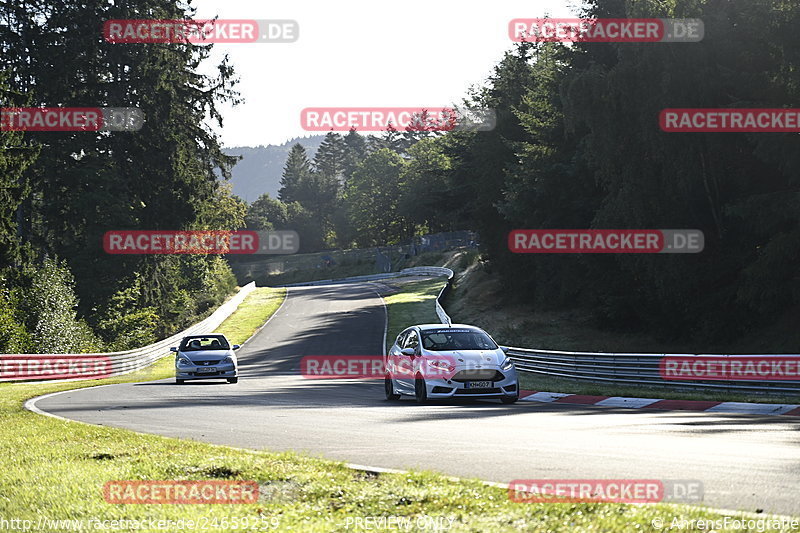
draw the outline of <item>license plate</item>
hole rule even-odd
[[[199,373],[212,373],[216,372],[216,368],[214,367],[201,367],[197,369],[198,374]]]
[[[471,389],[486,388],[492,388],[492,381],[473,381],[465,383],[465,388]]]

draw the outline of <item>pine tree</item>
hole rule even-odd
[[[379,136],[370,135],[367,139],[367,143],[370,152],[374,152],[383,148],[385,148],[398,154],[402,152],[402,134],[391,124],[389,124],[386,130]]]
[[[400,178],[404,165],[404,160],[396,153],[384,148],[370,154],[357,168],[353,175],[345,197],[346,206],[349,218],[355,229],[357,243],[362,246],[383,245],[398,241],[405,236],[405,225],[398,209],[398,202],[400,187]]]
[[[121,256],[102,253],[102,235],[110,229],[187,229],[202,223],[203,205],[220,200],[220,174],[227,179],[236,158],[223,153],[217,134],[206,124],[208,116],[221,127],[220,103],[238,104],[235,73],[226,57],[215,68],[212,75],[200,74],[201,67],[211,54],[212,46],[188,44],[158,45],[122,45],[105,42],[100,32],[105,20],[151,18],[176,19],[192,18],[193,9],[169,0],[50,2],[42,0],[0,0],[0,71],[14,72],[7,82],[11,90],[28,97],[27,105],[77,107],[135,107],[146,116],[142,129],[135,132],[26,132],[28,142],[42,147],[38,159],[27,168],[20,182],[29,184],[32,192],[23,202],[18,216],[21,238],[43,255],[63,258],[73,274],[81,314],[88,315],[123,287],[129,286],[137,272],[147,273],[149,298],[163,309],[177,306],[175,299],[203,289],[215,267],[214,258],[190,258],[186,256]],[[189,320],[198,304],[184,306]],[[176,324],[164,319],[159,326],[169,330]],[[228,226],[234,221],[215,218],[214,222]],[[237,217],[236,208],[218,213]]]
[[[423,139],[436,137],[442,134],[447,124],[439,121],[432,118],[428,110],[424,109],[420,112],[414,114],[411,122],[400,135],[396,145],[402,155],[408,155],[410,148]]]
[[[307,180],[311,171],[311,166],[305,149],[301,144],[297,143],[291,149],[284,168],[280,182],[281,186],[278,192],[278,199],[285,203],[289,203],[298,200],[298,194],[301,187],[301,183]]]
[[[325,187],[333,187],[338,188],[342,181],[345,164],[346,150],[345,142],[340,134],[333,132],[328,132],[316,153],[314,159],[314,168],[316,173],[319,174],[321,184]]]
[[[363,136],[359,134],[355,128],[351,128],[346,136],[344,136],[345,154],[343,166],[343,173],[344,179],[343,184],[345,188],[348,181],[359,163],[367,156],[368,152],[367,142]]]
[[[40,148],[30,145],[25,139],[24,132],[0,131],[0,278],[5,270],[20,262],[20,210],[23,203],[29,196],[31,191],[25,171],[37,158]],[[24,102],[18,93],[11,92],[5,84],[5,77],[0,76],[0,107],[11,107],[24,105]]]

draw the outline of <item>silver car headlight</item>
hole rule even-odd
[[[193,363],[188,359],[184,357],[179,357],[176,362],[177,367],[178,366],[193,366]]]
[[[513,368],[514,364],[512,360],[510,358],[506,357],[502,362],[500,366],[502,370],[509,370]]]
[[[234,364],[234,361],[232,357],[228,356],[222,360],[221,359],[220,364]]]

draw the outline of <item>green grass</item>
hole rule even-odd
[[[383,297],[388,309],[387,348],[391,346],[399,333],[407,327],[415,324],[432,323],[439,323],[435,310],[435,299],[444,286],[444,278],[437,279],[402,283],[401,292]]]
[[[219,326],[215,332],[224,334],[232,344],[242,344],[252,336],[278,309],[284,300],[287,290],[283,288],[259,287],[249,293],[235,311]],[[152,380],[174,377],[174,357],[170,354],[159,360],[148,368],[133,374],[107,380],[95,380],[87,382],[82,386],[91,386],[99,384]],[[36,386],[44,386],[42,383]]]
[[[0,517],[38,521],[40,516],[56,519],[199,520],[218,521],[249,520],[253,530],[344,531],[347,518],[390,515],[410,517],[428,516],[453,518],[452,531],[631,531],[638,525],[647,528],[655,517],[669,522],[675,516],[686,518],[709,516],[707,511],[680,507],[606,504],[519,504],[508,502],[505,491],[473,481],[454,482],[433,473],[390,474],[373,476],[347,469],[341,464],[294,454],[248,451],[55,420],[21,410],[20,402],[26,397],[44,391],[31,385],[14,385],[6,388],[0,407],[2,468],[0,472]],[[262,488],[262,502],[244,505],[109,505],[102,499],[101,488],[108,480],[170,480],[236,479],[257,481]],[[48,387],[48,391],[68,388],[66,384]],[[43,531],[64,531],[66,527],[52,528]]]
[[[31,520],[35,528],[42,516],[52,520],[83,520],[83,527],[46,524],[37,531],[91,530],[89,520],[196,520],[198,525],[193,530],[231,531],[234,518],[241,527],[247,518],[251,531],[322,531],[367,530],[353,527],[355,520],[370,517],[444,518],[447,532],[509,531],[652,531],[652,520],[715,518],[723,516],[708,510],[683,506],[602,504],[529,504],[509,502],[506,491],[474,481],[455,481],[431,472],[376,475],[350,470],[339,463],[288,453],[244,450],[53,419],[23,410],[24,400],[46,393],[108,383],[149,379],[155,375],[172,373],[171,358],[165,358],[152,370],[113,379],[53,384],[0,384],[0,519]],[[261,501],[244,505],[112,505],[104,502],[101,489],[108,480],[205,480],[209,479],[253,480],[261,486]],[[431,321],[429,306],[435,283],[425,282],[405,285],[411,294],[387,297],[392,326],[399,329],[403,320]],[[260,290],[247,298],[239,311],[220,327],[237,343],[258,327],[254,312],[265,318],[281,293]],[[147,523],[136,531],[176,531],[177,527],[156,528]]]
[[[280,306],[285,298],[286,289],[280,288],[261,287],[254,290],[247,296],[239,307],[216,331],[225,335],[232,344],[242,344],[253,335]]]
[[[255,280],[258,285],[270,286],[371,274],[377,273],[376,266],[375,250],[367,249],[357,250],[337,250],[305,254],[298,254],[264,258],[256,260],[238,260],[233,262],[231,266],[240,284],[244,285],[250,281]],[[333,264],[328,264],[326,259],[333,259]]]
[[[254,277],[258,285],[281,285],[333,279],[345,278],[364,275],[376,274],[374,260],[365,262],[339,265],[311,270],[293,270],[285,273],[274,275],[262,275]]]

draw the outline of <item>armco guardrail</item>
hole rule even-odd
[[[536,374],[602,383],[610,383],[624,385],[641,385],[722,391],[800,393],[800,381],[667,381],[661,378],[659,366],[662,358],[669,356],[735,358],[735,355],[709,355],[633,353],[575,352],[530,349],[508,346],[508,354],[515,361],[518,371]],[[167,349],[185,335],[213,331],[239,304],[246,295],[256,287],[253,281],[205,320],[181,333],[142,349],[108,354],[81,354],[113,357],[114,375],[131,372],[149,365],[165,353]],[[451,288],[453,273],[451,269],[439,267],[413,267],[397,272],[285,285],[285,287],[333,284],[354,281],[372,281],[414,275],[447,277],[447,283],[436,299],[436,312],[441,323],[448,324],[452,322],[439,301]],[[764,357],[783,357],[781,355]]]
[[[370,275],[356,276],[346,278],[319,280],[315,281],[280,285],[280,287],[289,287],[312,286],[345,283],[355,281],[373,281],[392,278],[417,275],[424,276],[448,276],[448,287],[453,276],[453,270],[441,267],[410,267],[397,272],[383,273]]]
[[[414,267],[401,270],[400,275],[415,275],[438,276],[447,276],[447,282],[440,292],[435,301],[435,306],[437,315],[441,323],[447,324],[451,324],[451,320],[445,311],[441,304],[440,299],[445,296],[451,287],[454,274],[451,269],[442,267]]]
[[[104,375],[110,375],[114,376],[126,374],[146,367],[167,354],[170,346],[175,346],[186,335],[211,333],[229,316],[233,313],[246,296],[256,288],[255,282],[251,282],[239,290],[237,294],[223,304],[204,320],[173,336],[142,348],[120,352],[85,354],[53,354],[45,356],[33,354],[2,355],[3,359],[15,361],[25,361],[39,359],[46,357],[53,360],[59,357],[70,358],[107,358],[110,362],[111,367],[110,372],[104,370]],[[56,379],[61,379],[60,375],[56,378],[41,375],[36,377],[27,376],[23,377],[4,377],[0,373],[0,381],[26,381]],[[84,378],[91,379],[91,375]]]
[[[779,380],[705,381],[690,381],[666,380],[661,377],[660,364],[663,357],[671,356],[684,358],[701,357],[712,357],[722,359],[731,359],[754,356],[632,353],[574,352],[529,349],[514,347],[506,347],[510,358],[514,361],[518,371],[549,376],[603,383],[610,383],[624,385],[644,385],[680,389],[711,390],[723,391],[800,393],[800,381]],[[451,320],[441,305],[440,300],[451,288],[453,273],[448,269],[438,269],[444,271],[437,275],[448,274],[448,282],[436,300],[436,311],[442,324],[450,324]],[[798,357],[793,355],[767,355],[761,357]]]
[[[577,352],[538,350],[512,347],[508,347],[508,353],[520,371],[544,375],[596,382],[629,385],[642,385],[668,387],[674,389],[695,389],[724,391],[800,393],[800,381],[779,380],[693,381],[664,380],[660,374],[660,364],[662,359],[669,356],[685,358],[704,357],[713,357],[722,360],[732,360],[753,355],[726,355],[626,353]],[[798,357],[794,355],[762,355],[757,357]]]

